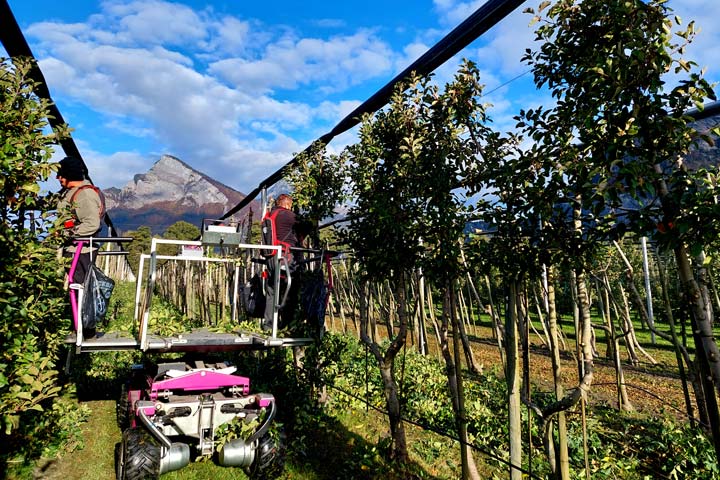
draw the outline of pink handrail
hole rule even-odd
[[[68,285],[73,283],[73,279],[77,264],[82,253],[83,244],[87,242],[79,239],[76,243],[76,249],[68,274]],[[77,331],[79,322],[78,313],[78,304],[76,296],[76,291],[70,288],[69,290],[70,294],[70,299],[73,317],[73,322],[74,330]]]

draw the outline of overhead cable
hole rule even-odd
[[[293,167],[304,154],[308,153],[317,142],[327,144],[336,136],[349,130],[360,123],[362,115],[375,112],[387,104],[396,86],[407,78],[414,72],[420,75],[426,75],[432,72],[467,46],[521,5],[526,0],[489,0],[458,26],[409,66],[373,95],[344,118],[329,132],[320,137],[300,153],[295,155],[290,161],[263,181],[238,204],[219,218],[225,219],[235,214],[252,201],[262,190],[275,184]]]

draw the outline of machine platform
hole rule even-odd
[[[280,347],[307,346],[313,343],[312,338],[290,338],[272,337],[252,332],[239,331],[232,333],[223,333],[213,332],[206,329],[197,329],[192,331],[174,336],[165,337],[151,334],[147,336],[147,351],[160,352],[186,352],[201,351],[205,352],[220,351],[255,350],[261,350]],[[76,345],[76,353],[110,351],[141,350],[141,345],[138,339],[127,333],[111,332],[99,332],[93,339],[84,339],[78,346],[76,333],[72,332],[65,340],[65,344]]]

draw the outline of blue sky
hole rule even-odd
[[[344,117],[482,5],[483,1],[423,0],[304,2],[199,1],[123,0],[8,0],[17,20],[41,66],[52,95],[70,126],[95,183],[104,188],[124,186],[134,174],[146,172],[163,154],[171,154],[233,188],[247,192]],[[509,129],[517,110],[548,102],[545,93],[535,91],[527,67],[519,61],[524,49],[532,46],[533,31],[528,25],[530,17],[521,11],[538,3],[529,1],[436,72],[437,82],[449,81],[463,56],[479,64],[496,128]],[[702,31],[685,56],[708,68],[707,77],[712,81],[720,81],[720,3],[716,0],[670,0],[668,4],[686,23],[694,18]],[[329,147],[336,152],[354,139],[351,131],[335,139]]]

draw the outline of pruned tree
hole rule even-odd
[[[350,211],[351,221],[345,236],[357,259],[365,285],[361,290],[361,305],[365,302],[366,308],[361,308],[360,337],[372,353],[379,367],[384,386],[394,448],[391,456],[403,464],[408,458],[405,430],[401,417],[398,389],[395,373],[395,358],[405,345],[408,328],[407,284],[422,252],[417,221],[422,213],[422,207],[414,191],[417,160],[421,149],[423,131],[416,119],[416,113],[400,88],[393,94],[389,107],[372,117],[366,116],[360,129],[360,142],[347,148],[349,177],[351,181],[351,194],[355,202]],[[396,301],[398,323],[388,346],[384,349],[371,335],[367,304],[369,294],[368,281],[380,282],[389,278]]]
[[[460,352],[465,350],[469,370],[475,369],[472,353],[457,307],[459,286],[464,276],[468,273],[463,256],[464,233],[472,206],[467,202],[468,182],[485,157],[503,158],[511,140],[501,136],[490,128],[484,105],[480,101],[483,87],[480,83],[479,71],[474,63],[465,60],[452,81],[442,91],[426,82],[418,82],[411,91],[411,97],[416,103],[418,116],[425,127],[425,133],[418,156],[418,170],[414,177],[418,182],[414,188],[418,198],[422,200],[422,218],[418,219],[425,251],[421,259],[423,271],[442,292],[442,313],[439,339],[448,377],[449,390],[461,445],[463,478],[479,478],[468,443]],[[448,341],[450,332],[453,340],[452,355]]]
[[[536,20],[542,21],[536,38],[544,43],[536,52],[528,52],[524,59],[532,65],[536,85],[549,88],[557,103],[552,109],[523,112],[524,119],[534,126],[534,139],[542,145],[547,158],[554,158],[564,172],[573,172],[584,185],[579,201],[582,211],[592,213],[600,238],[617,238],[627,231],[652,238],[674,254],[694,332],[698,358],[709,382],[704,398],[696,399],[708,406],[717,453],[720,458],[720,420],[717,407],[717,393],[720,389],[720,354],[712,329],[713,305],[705,291],[699,263],[693,264],[703,249],[706,238],[717,237],[717,210],[705,201],[708,188],[706,177],[686,170],[682,160],[694,143],[705,140],[690,124],[692,119],[685,113],[692,107],[701,107],[706,99],[715,99],[714,92],[694,63],[683,58],[685,47],[696,33],[693,21],[683,28],[664,1],[584,0],[560,0],[548,8],[549,2],[540,6]],[[668,74],[677,75],[673,87],[666,82]],[[630,199],[640,207],[629,210]],[[561,161],[571,156],[573,164]]]

